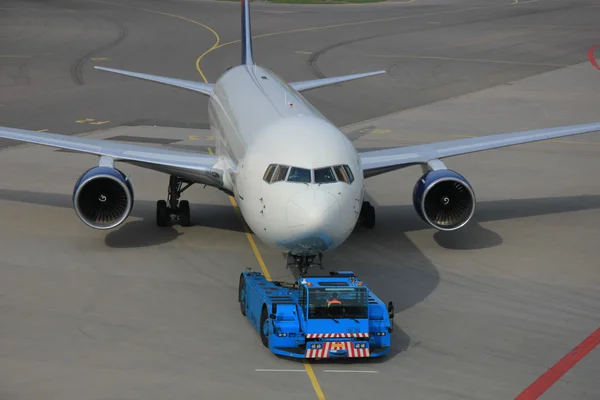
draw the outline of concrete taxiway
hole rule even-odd
[[[347,243],[326,258],[326,268],[354,269],[384,301],[394,300],[396,312],[393,352],[385,359],[353,363],[314,362],[311,367],[271,355],[239,311],[236,284],[243,268],[259,269],[258,255],[274,279],[292,279],[280,253],[259,243],[255,253],[227,196],[213,189],[194,186],[184,194],[192,204],[192,227],[157,228],[154,223],[155,201],[166,196],[167,176],[121,164],[133,181],[137,203],[127,224],[110,232],[93,231],[78,220],[71,208],[73,182],[96,161],[95,157],[4,141],[0,157],[0,399],[194,398],[307,399],[369,398],[490,399],[514,398],[600,326],[599,264],[596,255],[600,230],[600,133],[456,157],[445,162],[472,182],[478,201],[474,222],[459,232],[441,233],[428,228],[413,211],[410,194],[421,170],[410,168],[367,180],[367,192],[377,211],[377,225],[372,231],[358,227]],[[306,96],[343,128],[359,149],[378,148],[597,121],[600,72],[586,59],[600,28],[593,24],[600,14],[592,1],[499,2],[418,0],[403,5],[341,6],[295,6],[255,4],[255,35],[321,26],[349,25],[268,36],[256,40],[257,58],[290,80],[390,67],[390,76],[309,92]],[[206,124],[205,98],[184,92],[92,71],[92,63],[197,80],[196,60],[215,43],[216,37],[198,22],[215,29],[221,44],[238,39],[237,4],[191,1],[134,1],[126,8],[99,1],[64,1],[48,3],[9,1],[0,13],[3,55],[33,55],[28,59],[1,57],[0,125],[12,126],[206,152],[215,145]],[[599,398],[600,352],[594,349],[555,383],[545,379],[543,399],[595,399]],[[201,60],[201,71],[213,82],[221,69],[238,62],[238,48],[233,44],[212,51]]]

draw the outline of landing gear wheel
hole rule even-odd
[[[157,200],[156,218],[156,222],[158,226],[163,227],[167,225],[169,218],[169,214],[166,202],[165,200],[159,200],[158,202]]]
[[[263,345],[268,348],[268,331],[269,329],[268,324],[268,320],[267,311],[265,307],[263,307],[260,320],[260,332],[261,340]]]
[[[181,200],[179,203],[179,219],[181,226],[186,227],[191,226],[190,209],[189,201],[185,200]]]
[[[180,201],[181,193],[191,186],[193,183],[186,182],[175,176],[170,176],[169,181],[167,201],[161,200],[157,202],[157,225],[162,227],[167,226],[171,220],[179,220],[181,226],[190,226],[191,219],[189,202],[184,200]],[[184,184],[188,184],[185,187]]]
[[[363,226],[369,229],[373,228],[375,225],[375,211],[374,207],[369,203],[371,202],[364,201],[363,204],[361,211],[361,217]]]
[[[307,276],[309,268],[315,265],[319,265],[320,269],[324,269],[323,262],[323,256],[321,252],[315,255],[294,255],[291,253],[287,253],[286,260],[286,267],[296,267],[298,270],[298,274],[300,278]]]
[[[245,280],[242,273],[241,273],[240,277],[238,289],[238,300],[240,303],[240,308],[242,315],[246,316],[246,289]]]

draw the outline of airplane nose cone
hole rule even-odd
[[[290,200],[288,204],[287,215],[288,226],[295,235],[325,235],[338,223],[340,216],[340,209],[337,199],[331,194],[325,191],[313,190],[306,190],[294,195]]]

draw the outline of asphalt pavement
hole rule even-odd
[[[82,224],[72,210],[71,196],[75,180],[97,161],[94,157],[3,140],[0,152],[0,399],[214,399],[346,398],[514,399],[530,385],[546,389],[541,399],[599,399],[600,354],[597,347],[555,381],[539,378],[600,326],[600,264],[597,259],[600,213],[600,132],[570,138],[456,157],[445,162],[472,182],[478,201],[474,220],[463,231],[438,233],[417,218],[410,196],[421,171],[415,167],[368,179],[367,194],[377,210],[377,225],[372,231],[358,227],[346,244],[326,258],[326,269],[353,269],[384,301],[393,300],[397,308],[392,353],[384,359],[353,363],[314,362],[312,380],[305,364],[273,356],[238,310],[237,283],[242,269],[261,269],[228,197],[215,189],[192,186],[184,195],[192,204],[192,227],[157,228],[154,222],[156,200],[166,198],[167,176],[131,166],[119,166],[132,178],[137,202],[128,223],[110,232],[95,231]],[[594,65],[600,10],[593,0],[416,0],[368,5],[281,5],[252,2],[255,60],[290,81],[382,69],[390,71],[386,75],[307,92],[305,97],[345,131],[360,150],[597,121],[600,72]],[[185,0],[113,2],[96,0],[4,1],[0,8],[0,125],[201,151],[213,149],[204,96],[93,70],[97,65],[214,83],[224,69],[239,62],[239,3]],[[260,255],[274,279],[291,279],[281,254],[257,242]]]

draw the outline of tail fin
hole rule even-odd
[[[250,18],[250,11],[249,0],[241,0],[242,10],[242,42],[242,65],[254,65],[253,53],[252,46],[251,23]]]

